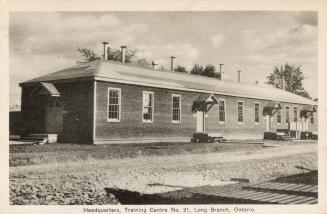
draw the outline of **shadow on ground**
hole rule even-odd
[[[115,188],[104,188],[108,195],[114,195],[117,200],[122,204],[128,204],[132,205],[139,204],[265,204],[259,201],[239,199],[235,199],[219,197],[215,196],[202,194],[198,194],[194,193],[204,188],[210,189],[210,186],[200,186],[202,187],[186,188],[180,190],[162,193],[150,194],[144,194],[137,192]],[[281,177],[280,177],[269,182],[274,182],[295,184],[314,185],[318,184],[318,170],[311,170],[310,172]],[[232,191],[239,191],[246,187],[249,184],[241,183],[231,184],[215,187],[215,191],[221,192]]]

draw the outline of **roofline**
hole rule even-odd
[[[37,84],[41,82],[47,82],[56,83],[61,82],[59,83],[64,82],[70,82],[79,81],[90,80],[94,80],[94,76],[85,76],[83,77],[75,77],[60,79],[53,80],[37,81],[33,81],[29,82],[29,81],[19,83],[19,85],[20,87],[28,85],[32,85]]]
[[[19,83],[20,87],[24,86],[37,84],[41,82],[61,83],[68,82],[82,81],[87,80],[91,80],[117,83],[128,84],[151,87],[160,88],[172,89],[182,91],[186,91],[204,93],[215,94],[219,94],[228,96],[239,97],[247,98],[264,100],[273,101],[277,101],[297,104],[310,105],[318,105],[317,101],[308,100],[312,102],[313,103],[309,104],[285,100],[281,99],[280,100],[276,99],[270,99],[258,96],[251,96],[239,94],[216,91],[204,90],[198,89],[173,86],[158,84],[147,83],[138,81],[124,80],[119,79],[111,78],[96,76],[87,76],[85,77],[76,77],[60,79],[54,80],[29,82],[25,82]]]
[[[144,86],[159,88],[173,89],[175,90],[184,91],[197,92],[201,93],[218,94],[229,96],[238,97],[248,98],[264,100],[273,101],[277,101],[290,103],[308,105],[318,105],[318,103],[314,104],[309,104],[298,102],[283,100],[284,99],[279,100],[275,100],[262,97],[258,96],[251,96],[239,94],[230,93],[215,91],[203,90],[199,89],[189,88],[174,86],[170,86],[159,84],[146,83],[137,81],[124,80],[112,78],[102,77],[96,76],[98,77],[94,77],[94,80],[99,81],[109,82],[118,83],[128,84]],[[316,101],[311,101],[314,102]]]

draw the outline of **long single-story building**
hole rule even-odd
[[[98,60],[81,64],[21,83],[22,91],[22,99],[21,108],[23,119],[23,135],[44,134],[58,135],[58,140],[62,142],[91,143],[146,142],[189,141],[195,132],[220,133],[225,139],[262,139],[265,131],[275,132],[279,129],[289,129],[297,131],[317,132],[317,102],[276,88],[246,83],[229,81],[185,73],[147,69],[124,63],[106,60]]]

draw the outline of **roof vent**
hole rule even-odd
[[[173,56],[169,57],[171,58],[171,71],[174,71],[174,59],[177,58]]]
[[[103,59],[107,60],[108,58],[108,54],[106,45],[110,43],[107,42],[103,42],[102,44],[104,45],[103,50]]]
[[[121,46],[121,57],[122,63],[125,63],[125,51],[127,46]]]
[[[238,82],[242,81],[241,80],[241,71],[240,70],[236,71],[238,72]]]
[[[219,68],[220,76],[220,80],[222,80],[222,66],[225,64],[219,64]]]

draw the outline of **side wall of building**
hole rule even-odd
[[[202,93],[189,92],[149,87],[98,81],[96,89],[96,116],[95,141],[101,141],[137,139],[190,139],[196,130],[196,113],[191,111],[194,100]],[[218,123],[218,106],[214,105],[207,114],[205,120],[205,128],[207,132],[213,132],[222,134],[224,138],[231,139],[262,139],[266,126],[265,117],[263,114],[263,107],[270,101],[254,99],[235,97],[216,94],[216,98],[225,100],[225,123]],[[117,88],[121,89],[121,117],[119,122],[107,122],[107,99],[108,87]],[[146,123],[142,122],[142,101],[143,91],[149,91],[154,93],[154,118],[152,123]],[[277,113],[272,117],[271,128],[272,132],[278,129],[287,129],[288,125],[285,121],[285,106],[290,106],[290,122],[294,121],[293,107],[298,106],[298,121],[300,121],[300,110],[302,105],[295,104],[281,103],[283,109],[281,111],[281,124],[277,123]],[[176,94],[181,95],[181,123],[172,123],[172,94]],[[242,124],[238,123],[238,116],[237,103],[240,101],[244,102],[244,121]],[[254,104],[259,102],[259,123],[254,123],[255,114]],[[314,125],[309,122],[310,130],[317,130],[317,116],[315,115]]]
[[[85,143],[92,143],[93,139],[93,81],[78,81],[76,82],[72,82],[66,83],[56,84],[56,86],[60,92],[63,105],[63,114],[62,137],[62,142]]]
[[[22,86],[22,102],[23,126],[23,134],[36,134],[53,133],[58,134],[58,139],[63,142],[84,143],[92,143],[93,137],[93,81],[78,81],[74,82],[53,83],[61,94],[59,98],[55,98],[50,96],[30,96],[31,92],[36,88],[37,84]],[[53,99],[60,99],[60,105],[56,107],[52,106],[51,102]]]

